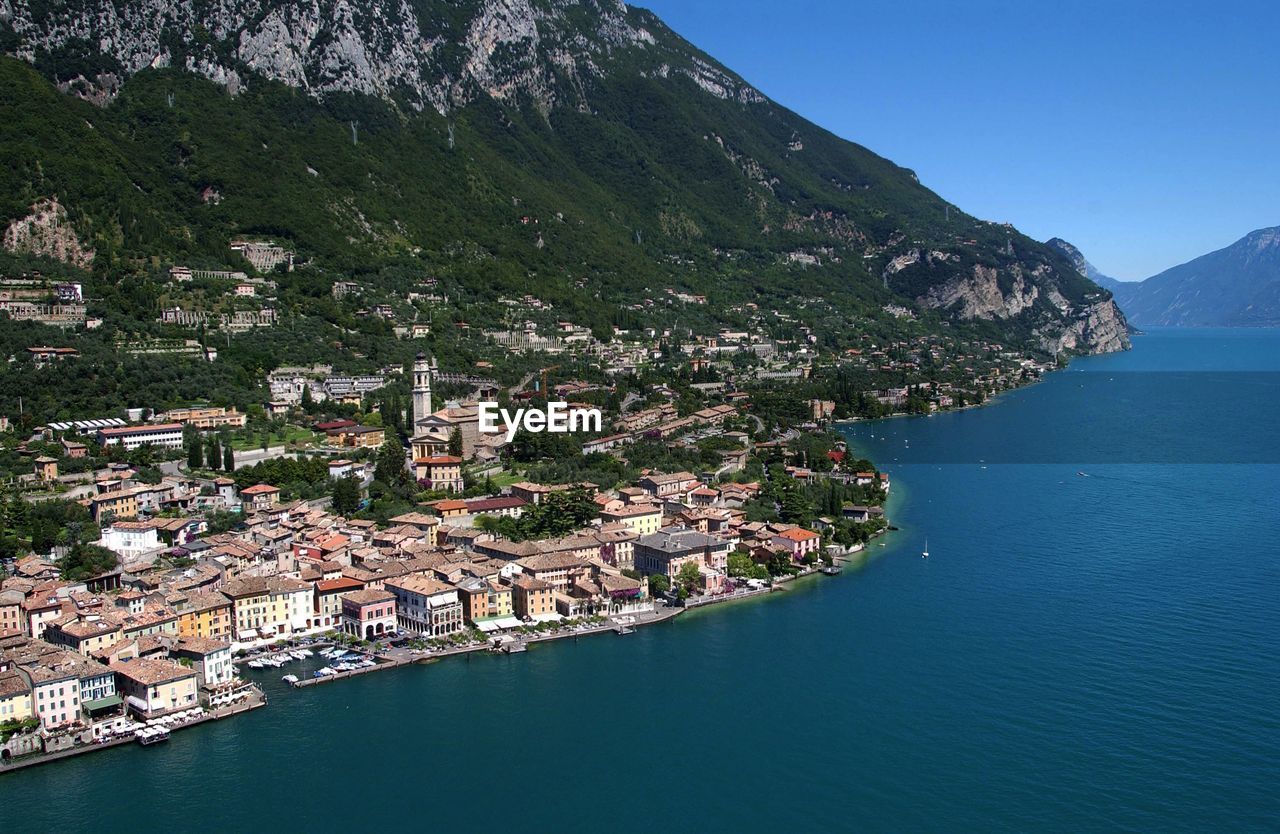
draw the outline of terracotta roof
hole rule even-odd
[[[384,585],[389,588],[399,588],[403,590],[428,596],[447,591],[457,591],[452,586],[433,578],[419,575],[399,577],[387,580]]]
[[[321,593],[331,593],[333,592],[342,593],[360,590],[364,587],[364,583],[352,578],[346,576],[339,578],[319,581],[315,583],[316,590]]]
[[[395,595],[391,592],[386,590],[370,589],[364,589],[347,593],[342,596],[343,601],[349,601],[358,605],[365,605],[376,604],[395,600]]]
[[[136,434],[164,431],[180,431],[184,428],[182,423],[166,423],[149,425],[105,428],[99,430],[99,433],[107,437],[118,437]]]
[[[222,650],[229,649],[229,643],[224,641],[201,637],[185,637],[179,639],[173,648],[177,651],[184,650],[195,654],[206,655]]]
[[[279,488],[265,484],[258,484],[241,490],[241,495],[255,495],[279,492]]]
[[[109,668],[114,672],[142,684],[150,686],[194,676],[194,671],[171,661],[145,658],[137,658],[110,664]]]

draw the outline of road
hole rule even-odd
[[[522,391],[539,375],[540,370],[535,370],[527,374],[513,387],[509,390],[513,395]]]
[[[235,455],[235,466],[236,470],[270,459],[295,454],[288,446],[281,445],[268,447],[265,451],[261,448],[245,450],[236,450]],[[180,476],[185,475],[185,461],[177,460],[160,463],[158,468],[164,475]]]

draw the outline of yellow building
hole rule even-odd
[[[516,576],[512,581],[514,607],[516,615],[522,618],[533,618],[556,613],[554,591],[551,584],[529,576]]]
[[[233,408],[229,410],[221,407],[193,407],[187,408],[174,409],[168,412],[168,419],[174,422],[191,425],[200,429],[212,429],[224,427],[241,428],[245,426],[247,421],[247,416],[237,411]]]
[[[231,639],[232,602],[221,593],[212,593],[192,595],[182,609],[178,611],[178,633],[181,638],[203,638],[221,640]]]
[[[198,677],[195,670],[168,660],[137,658],[112,664],[109,668],[115,673],[119,693],[125,695],[130,710],[141,718],[148,719],[198,706]]]
[[[464,618],[471,623],[499,617],[511,617],[514,612],[514,595],[511,587],[480,578],[471,578],[456,584],[462,601]]]
[[[359,448],[378,448],[385,442],[385,430],[381,427],[360,425],[347,427],[328,432],[329,442],[346,447]]]
[[[99,614],[72,614],[65,618],[47,625],[44,634],[44,639],[48,642],[66,647],[86,656],[93,656],[124,638],[121,624],[111,619],[105,618]]]
[[[463,459],[457,456],[445,455],[436,455],[424,458],[414,458],[415,478],[429,489],[461,492],[465,487],[462,472]]]
[[[123,489],[101,494],[89,499],[88,505],[95,522],[100,524],[108,520],[121,520],[136,519],[138,511],[137,498],[134,489]]]
[[[34,716],[32,709],[31,692],[26,679],[16,671],[11,671],[0,673],[0,723],[25,720]]]
[[[306,628],[313,611],[313,590],[310,584],[285,577],[249,577],[231,580],[221,590],[232,601],[232,640],[241,642],[286,635]]]
[[[611,510],[602,510],[600,514],[601,519],[604,524],[617,523],[627,526],[639,536],[655,533],[661,528],[663,515],[661,507],[655,504],[632,504]]]

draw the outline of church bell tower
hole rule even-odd
[[[417,423],[432,413],[432,398],[431,387],[432,367],[424,353],[417,353],[413,368],[413,385],[412,389],[413,401],[413,433],[417,432]]]

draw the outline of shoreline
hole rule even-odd
[[[139,743],[133,734],[105,741],[79,745],[56,751],[27,755],[0,764],[0,775],[33,767],[44,765],[85,754]],[[214,710],[171,729],[170,734],[214,721],[220,721],[268,706],[268,700],[265,693],[257,683],[251,683],[257,694],[246,703],[227,706]]]
[[[915,417],[926,418],[944,414],[957,413],[983,408],[993,405],[1006,396],[1041,383],[1051,374],[1065,372],[1078,360],[1104,357],[1131,351],[1132,345],[1122,350],[1087,354],[1068,355],[1067,364],[1051,369],[1031,380],[997,392],[984,402],[938,410],[925,414],[895,413],[873,418],[844,418],[830,421],[832,426],[872,423],[887,420]],[[1139,331],[1130,335],[1148,335]]]
[[[307,678],[288,685],[289,689],[301,689],[381,671],[417,665],[428,665],[456,657],[474,654],[522,654],[533,645],[612,633],[621,636],[633,633],[635,629],[672,622],[687,613],[713,608],[724,604],[771,597],[774,593],[789,590],[790,584],[824,574],[815,566],[797,574],[777,579],[765,587],[708,598],[689,606],[664,605],[649,612],[625,615],[636,619],[625,624],[610,621],[585,629],[561,633],[526,635],[498,645],[490,642],[427,652],[399,649],[394,657],[377,656],[375,665],[317,678]],[[103,742],[83,744],[62,750],[25,756],[0,764],[0,775],[44,765],[90,753],[139,743],[132,735]],[[267,707],[270,703],[260,681],[249,681],[258,694],[247,703],[225,707],[171,729],[171,733]],[[842,566],[856,561],[864,564],[873,557],[868,545],[834,558]]]

